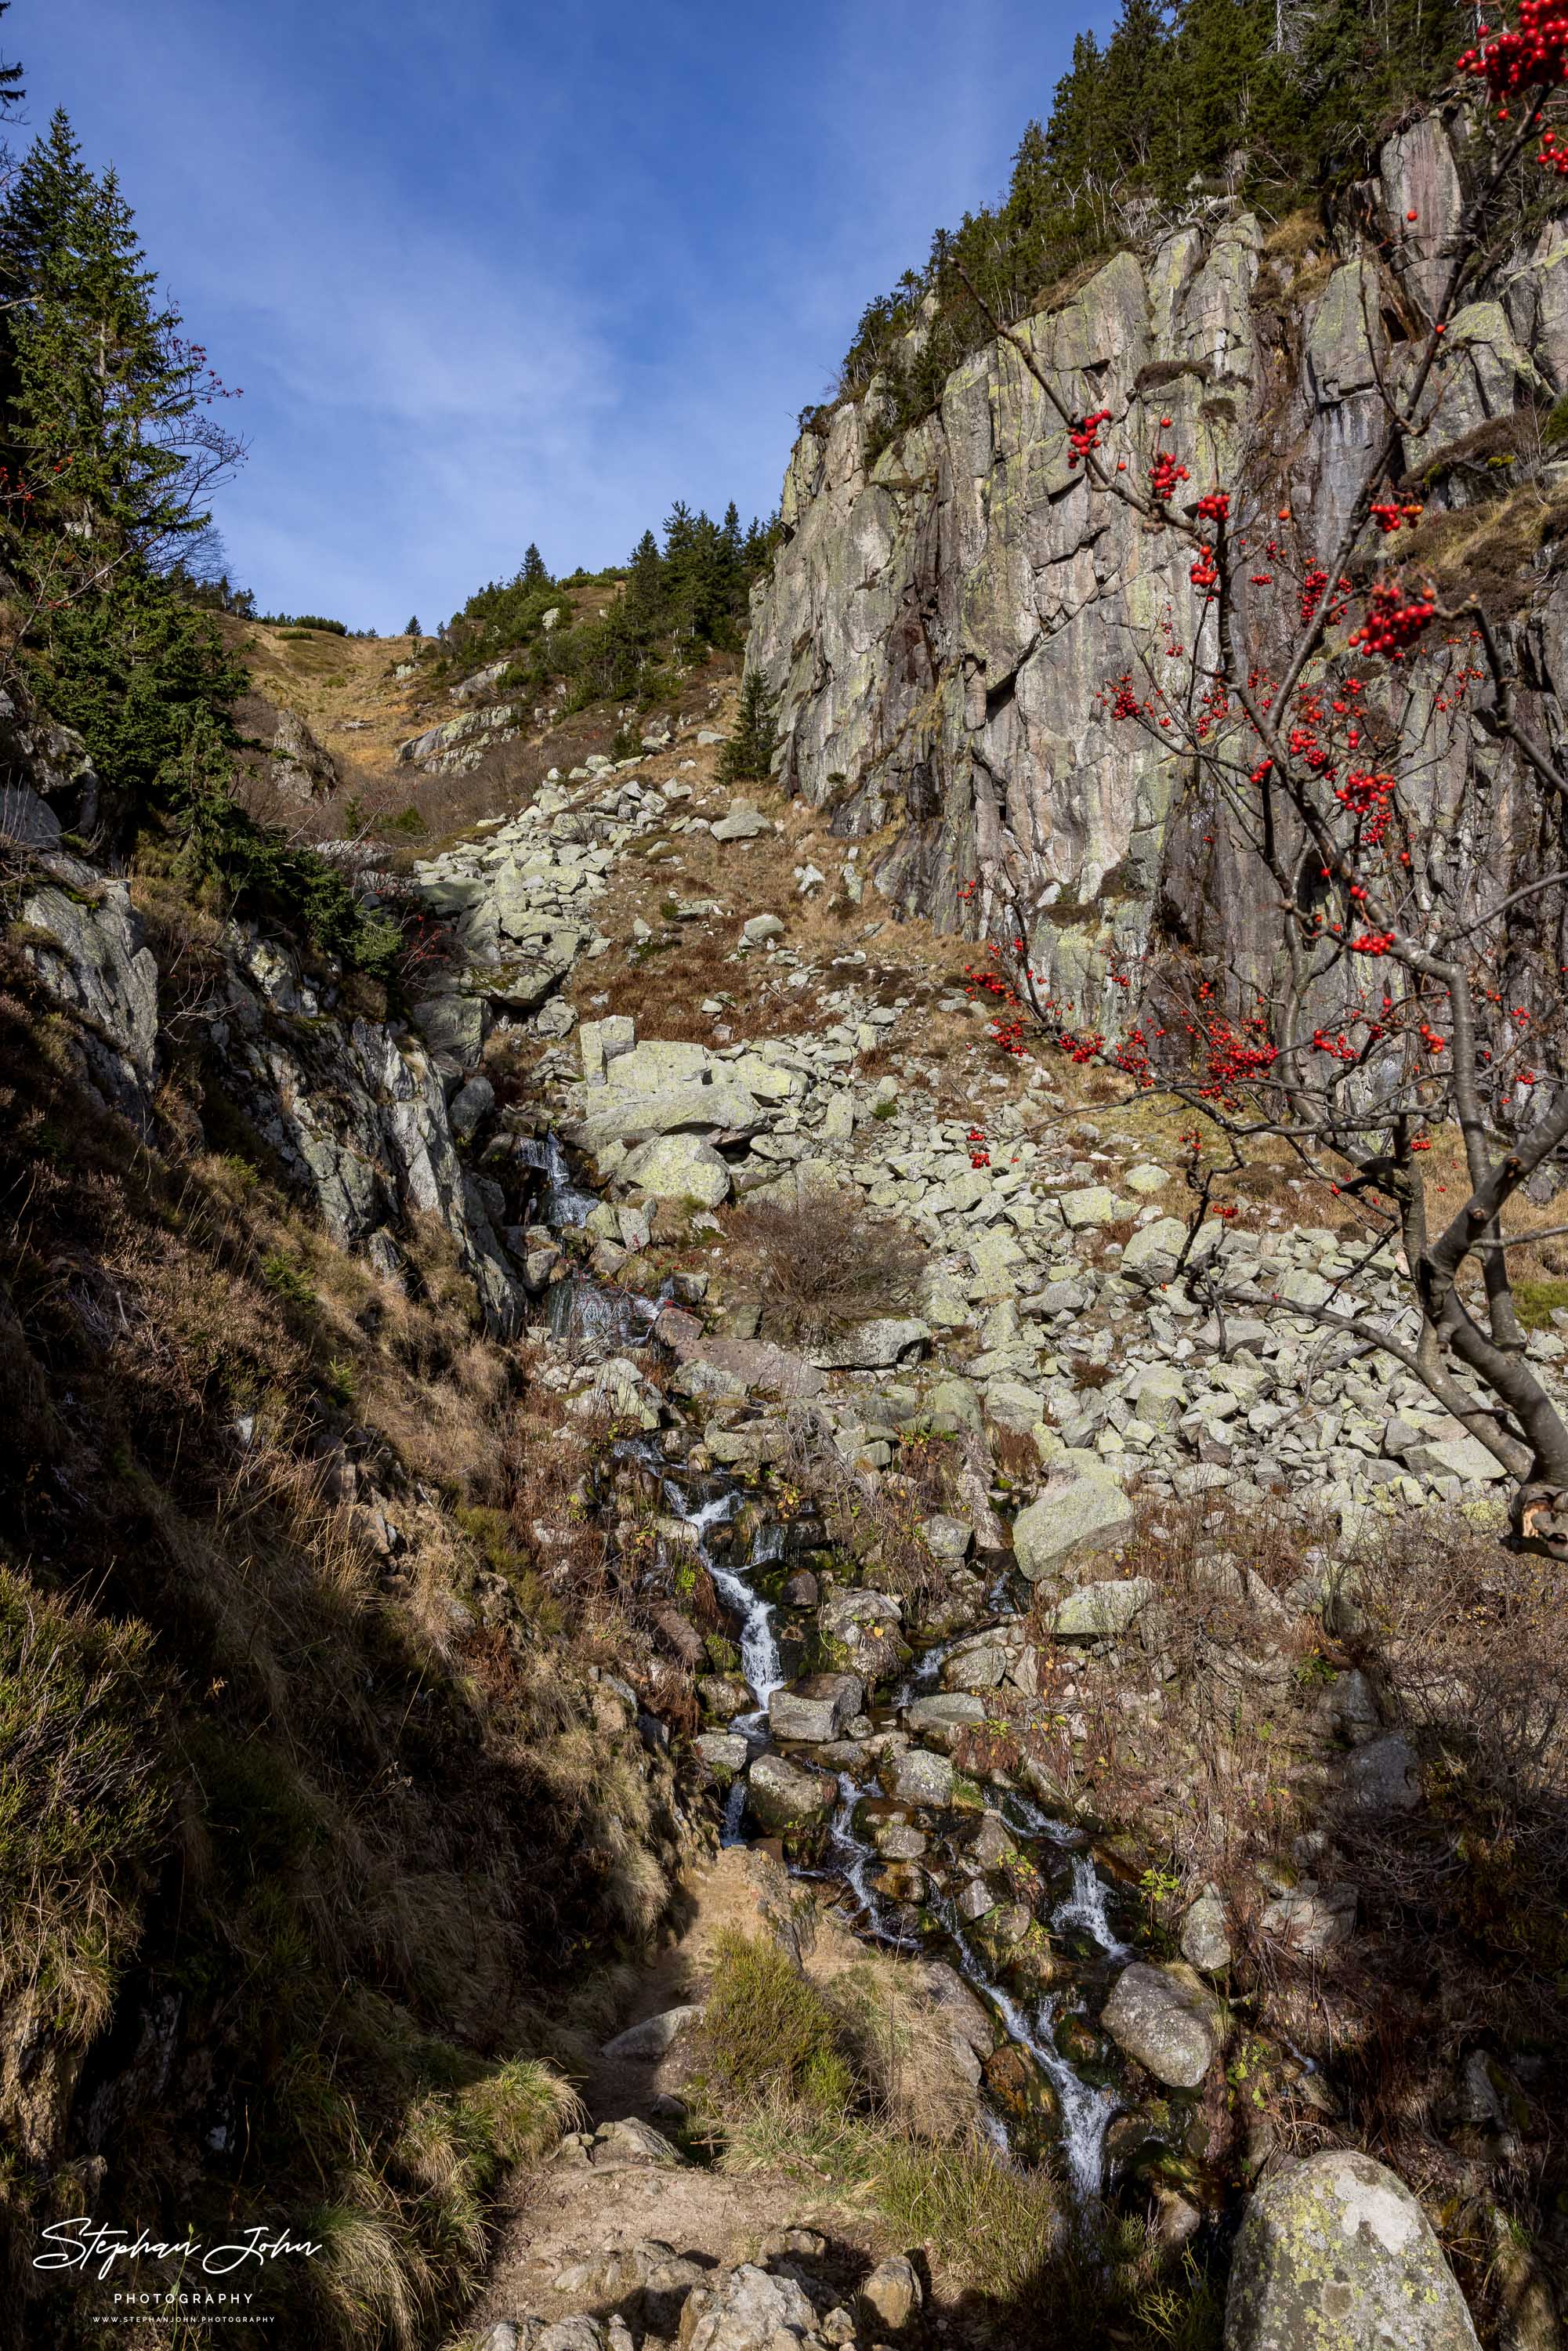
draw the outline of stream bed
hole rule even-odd
[[[896,1630],[897,1672],[865,1677],[862,1712],[821,1742],[775,1738],[772,1701],[823,1659],[810,1609],[785,1600],[794,1552],[821,1539],[767,1516],[765,1497],[737,1476],[687,1465],[652,1434],[618,1439],[614,1455],[667,1522],[659,1573],[679,1559],[699,1562],[726,1615],[725,1671],[708,1678],[729,1691],[733,1710],[706,1744],[725,1750],[723,1842],[747,1843],[778,1833],[748,1780],[760,1757],[803,1768],[825,1793],[810,1820],[781,1835],[791,1873],[829,1888],[844,1920],[867,1942],[950,1970],[988,2016],[996,2040],[977,2085],[988,2132],[1016,2161],[1056,2161],[1074,2198],[1086,2206],[1134,2171],[1200,2192],[1201,2126],[1186,2101],[1166,2096],[1141,2105],[1126,2088],[1124,2063],[1097,2022],[1113,1982],[1134,1952],[1135,1906],[1098,1865],[1082,1826],[1054,1816],[1000,1771],[977,1787],[954,1772],[946,1751],[922,1737],[945,1694],[944,1668],[957,1641]],[[572,1270],[550,1288],[546,1302],[551,1332],[585,1364],[646,1347],[661,1304]],[[559,1231],[581,1227],[596,1200],[574,1184],[561,1146],[549,1136],[535,1144],[542,1219]],[[992,1586],[985,1616],[962,1639],[1017,1624],[1005,1574]],[[930,1801],[923,1800],[922,1770],[931,1776]]]

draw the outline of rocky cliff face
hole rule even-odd
[[[778,698],[784,782],[832,817],[841,836],[883,835],[875,883],[900,910],[982,935],[1002,875],[1031,910],[1034,958],[1060,993],[1112,1029],[1127,1000],[1106,979],[1170,937],[1234,956],[1258,952],[1251,914],[1263,880],[1176,758],[1162,757],[1137,728],[1110,723],[1103,690],[1193,611],[1189,555],[1072,470],[1064,429],[1015,350],[993,342],[952,375],[936,412],[877,454],[877,389],[805,431],[792,454],[780,502],[785,543],[754,597],[749,655]],[[1427,119],[1393,140],[1330,232],[1298,219],[1273,234],[1224,203],[1138,253],[1124,252],[1019,328],[1072,413],[1109,408],[1121,450],[1141,463],[1159,434],[1201,487],[1239,485],[1292,515],[1302,562],[1326,558],[1384,419],[1375,365],[1396,383],[1447,265],[1439,256],[1459,214],[1465,158],[1461,129]],[[1527,638],[1527,670],[1545,692],[1565,675],[1567,607],[1551,551],[1565,469],[1542,461],[1541,419],[1568,380],[1568,235],[1550,224],[1509,256],[1450,327],[1428,430],[1404,453],[1427,500],[1433,559],[1454,554],[1460,512],[1506,491],[1479,558],[1498,615]],[[1450,758],[1428,782],[1436,806],[1456,781]],[[1507,836],[1507,767],[1498,766],[1500,833]]]

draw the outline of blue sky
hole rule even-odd
[[[0,45],[26,68],[28,137],[63,102],[91,162],[117,163],[152,259],[241,403],[224,413],[251,441],[250,463],[216,506],[235,569],[268,609],[317,610],[388,632],[416,610],[428,628],[488,578],[510,574],[531,538],[555,569],[619,561],[674,500],[765,514],[774,507],[799,409],[822,396],[865,301],[924,256],[933,228],[998,193],[1026,119],[1046,110],[1077,29],[1106,30],[1109,8],[923,0],[803,0],[772,9],[702,0],[13,0]]]

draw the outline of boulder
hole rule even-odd
[[[833,1809],[838,1792],[836,1780],[826,1773],[776,1754],[763,1754],[752,1763],[747,1777],[748,1802],[753,1813],[766,1829],[779,1830],[824,1817]]]
[[[1335,2148],[1281,2165],[1256,2191],[1246,2208],[1232,2262],[1226,2312],[1225,2351],[1304,2351],[1304,2346],[1376,2346],[1376,2351],[1477,2351],[1478,2338],[1462,2295],[1416,2199],[1391,2170],[1357,2151]]]
[[[720,1155],[700,1135],[675,1134],[663,1136],[632,1153],[622,1171],[622,1180],[656,1197],[694,1201],[707,1208],[716,1207],[728,1196],[731,1180],[729,1169]]]
[[[864,1684],[857,1675],[844,1671],[811,1675],[772,1694],[769,1702],[769,1728],[775,1740],[823,1743],[841,1738],[852,1719],[863,1710]]]
[[[929,1325],[920,1318],[878,1318],[856,1325],[814,1350],[815,1360],[826,1369],[882,1369],[916,1359],[927,1347],[931,1334]]]
[[[1106,1476],[1080,1476],[1065,1483],[1051,1482],[1034,1503],[1019,1514],[1012,1531],[1019,1572],[1030,1583],[1039,1580],[1074,1556],[1091,1555],[1113,1547],[1128,1534],[1133,1522],[1133,1509],[1125,1494]]]
[[[738,800],[733,803],[724,817],[712,822],[711,836],[721,842],[751,840],[773,830],[771,821],[749,803]]]
[[[1218,1972],[1230,1964],[1233,1952],[1225,1905],[1217,1892],[1210,1886],[1192,1904],[1182,1920],[1178,1941],[1183,1958],[1195,1968],[1207,1972]]]
[[[592,1110],[569,1131],[569,1139],[580,1148],[598,1154],[612,1143],[636,1144],[685,1130],[748,1135],[762,1123],[758,1105],[747,1089],[728,1076],[708,1084],[694,1079],[657,1090],[621,1087],[615,1062],[616,1079],[591,1097]]]
[[[1101,2023],[1118,2045],[1167,2087],[1194,2089],[1203,2081],[1217,2055],[1218,2044],[1213,2022],[1214,2002],[1188,1970],[1171,1963],[1157,1966],[1135,1960],[1120,1974],[1102,2013]]]
[[[896,1668],[909,1654],[902,1640],[901,1604],[893,1596],[870,1590],[854,1590],[834,1594],[821,1606],[818,1620],[820,1643],[826,1658],[860,1675],[872,1685]]]
[[[1128,1631],[1141,1609],[1154,1598],[1156,1587],[1147,1577],[1133,1577],[1123,1580],[1089,1583],[1074,1589],[1057,1604],[1051,1624],[1056,1639],[1070,1642],[1087,1642],[1117,1637]]]
[[[1262,1929],[1301,1954],[1316,1955],[1350,1938],[1354,1929],[1358,1899],[1357,1889],[1349,1884],[1336,1884],[1320,1887],[1314,1880],[1306,1880],[1266,1906],[1260,1919]]]
[[[683,2162],[678,2150],[650,2125],[637,2117],[632,2116],[602,2124],[595,2133],[591,2160],[596,2169],[651,2167],[672,2168]]]
[[[697,1735],[693,1741],[695,1750],[712,1771],[731,1777],[744,1770],[749,1751],[746,1739],[737,1732],[706,1732]]]
[[[904,2255],[892,2255],[883,2260],[864,2281],[860,2291],[861,2304],[879,2329],[897,2334],[922,2308],[924,2292],[912,2262]]]
[[[608,2058],[619,2060],[655,2061],[664,2055],[685,2028],[697,2020],[702,2013],[701,2005],[688,2004],[668,2009],[629,2028],[604,2044],[601,2053]]]
[[[896,1802],[945,1807],[952,1800],[953,1767],[947,1757],[915,1747],[884,1758],[882,1769],[883,1784],[887,1793]]]
[[[966,1730],[978,1726],[987,1719],[985,1703],[977,1693],[966,1690],[950,1690],[918,1698],[904,1708],[903,1720],[912,1735],[949,1750]]]
[[[791,2275],[776,2276],[749,2263],[716,2273],[712,2283],[692,2287],[681,2314],[678,2336],[679,2351],[787,2351],[789,2344],[819,2339],[816,2313],[801,2284]]]
[[[1114,1221],[1116,1210],[1115,1197],[1109,1186],[1092,1186],[1076,1188],[1061,1196],[1057,1204],[1069,1228],[1079,1229],[1103,1227]]]

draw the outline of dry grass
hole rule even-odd
[[[27,2148],[40,2179],[61,2160],[82,2044],[128,1998],[179,2008],[165,2083],[122,2112],[112,2077],[102,2093],[105,2177],[94,2206],[113,2220],[170,2198],[200,2231],[248,2209],[189,2121],[216,2079],[236,2084],[256,2179],[311,2181],[336,2211],[333,2300],[308,2319],[310,2340],[428,2330],[471,2279],[488,2210],[482,2176],[518,2137],[500,2111],[481,2126],[469,2098],[538,2039],[542,1990],[643,1943],[664,1909],[677,1857],[664,1783],[622,1702],[583,1677],[596,1657],[653,1695],[666,1670],[579,1501],[603,1442],[537,1379],[531,1357],[486,1341],[445,1240],[414,1236],[413,1296],[334,1250],[259,1167],[202,1144],[195,1075],[174,1052],[166,1134],[192,1138],[183,1158],[144,1149],[80,1096],[56,1022],[37,1017],[23,972],[0,994],[1,1403],[14,1443],[0,1458],[0,1639],[5,1646],[0,1783],[0,1918],[12,2026],[30,2013],[58,2052],[22,2086],[0,2063],[0,2131]]]

